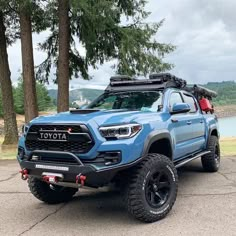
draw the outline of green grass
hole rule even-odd
[[[4,137],[2,136],[0,136],[0,160],[7,159],[16,159],[17,147],[14,145],[5,146],[1,145],[4,139]]]
[[[220,140],[221,154],[224,156],[236,155],[236,138],[224,138]]]
[[[236,137],[234,138],[222,138],[220,141],[221,152],[222,156],[230,156],[235,155],[236,157]],[[5,146],[0,146],[0,160],[7,159],[15,159],[16,157],[17,148],[14,146],[7,147]],[[2,143],[3,139],[4,138],[0,136],[0,143]]]
[[[0,160],[12,159],[16,159],[16,152],[8,152],[4,153],[0,153]]]

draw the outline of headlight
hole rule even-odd
[[[29,128],[28,124],[24,124],[22,127],[21,136],[24,136],[27,132]]]
[[[128,124],[124,125],[114,126],[104,127],[100,127],[99,130],[101,134],[104,138],[111,139],[123,139],[130,138],[136,135],[142,128],[143,127],[139,124]]]

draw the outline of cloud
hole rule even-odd
[[[232,0],[223,1],[217,0],[204,1],[202,0],[198,1],[194,0],[156,1],[153,0],[149,2],[149,9],[155,9],[154,6],[156,3],[156,10],[151,13],[150,22],[155,20],[159,12],[159,19],[165,18],[165,23],[156,38],[164,42],[169,42],[177,46],[177,50],[173,53],[167,56],[166,60],[175,64],[175,67],[172,72],[192,83],[205,83],[211,81],[234,80],[236,79],[236,72],[234,64],[236,57],[236,29],[234,25],[236,18],[233,10],[236,6],[236,2]]]
[[[160,42],[171,43],[177,46],[176,51],[168,55],[165,60],[174,64],[175,68],[171,71],[178,76],[185,79],[190,83],[204,83],[212,81],[236,80],[236,69],[235,65],[236,57],[236,13],[235,15],[236,4],[235,0],[177,0],[149,0],[146,9],[152,13],[147,20],[149,22],[157,22],[165,18],[164,26],[163,24],[155,38]],[[115,62],[106,62],[103,66],[99,66],[97,70],[90,69],[90,74],[94,77],[90,82],[79,79],[75,79],[71,81],[71,86],[76,88],[85,87],[104,88],[108,82],[110,76],[115,73],[110,67]],[[19,71],[21,68],[21,64],[20,41],[17,41],[13,46],[8,49],[10,66],[12,74],[12,80],[15,81],[19,76]],[[37,50],[37,43],[44,41],[49,32],[45,32],[33,36],[34,46],[34,58],[36,66],[44,59],[45,54]],[[51,84],[50,87],[56,87]]]

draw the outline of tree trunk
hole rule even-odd
[[[16,144],[18,140],[18,132],[17,127],[16,116],[14,110],[12,87],[10,76],[10,72],[8,60],[7,48],[6,43],[5,28],[3,20],[3,16],[1,12],[0,13],[0,84],[2,95],[3,110],[4,120],[4,130],[5,136],[3,144],[5,145],[12,144]]]
[[[69,1],[67,0],[58,0],[59,6],[58,12],[59,20],[59,49],[58,70],[58,76],[57,80],[58,84],[57,108],[57,111],[60,112],[67,111],[69,108],[69,56],[70,36],[69,31],[70,29],[68,11],[69,13]]]
[[[38,116],[37,98],[36,91],[36,83],[34,73],[33,47],[32,44],[32,34],[31,19],[30,14],[27,8],[26,7],[28,6],[22,6],[20,9],[20,32],[21,40],[22,62],[23,73],[24,95],[24,101],[25,121],[26,123]]]

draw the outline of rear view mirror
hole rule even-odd
[[[85,104],[79,107],[80,109],[84,109],[88,106]]]
[[[189,105],[190,104],[184,103],[175,103],[172,108],[172,111],[169,113],[173,114],[186,113],[190,111],[191,109]]]

